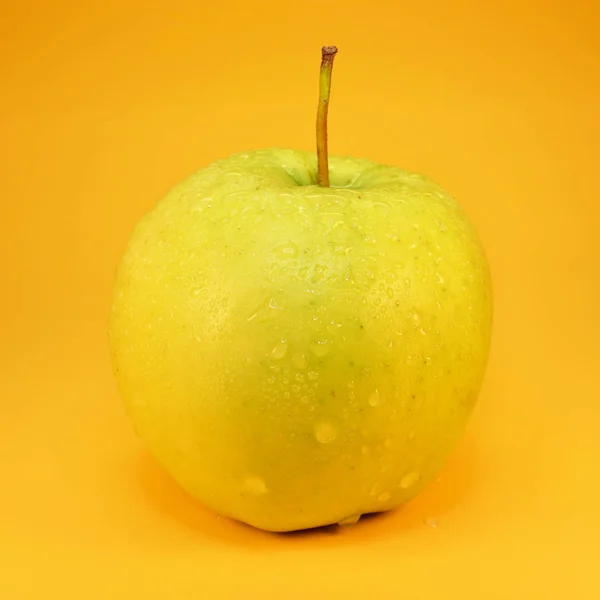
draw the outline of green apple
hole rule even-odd
[[[274,148],[241,153],[214,162],[174,188],[136,227],[118,269],[110,320],[110,349],[120,392],[135,428],[148,449],[186,490],[217,512],[266,530],[285,531],[357,521],[361,514],[392,509],[415,497],[436,475],[464,429],[476,401],[486,369],[491,337],[492,303],[490,272],[478,235],[460,206],[445,190],[425,176],[358,158],[327,157],[325,128],[333,52],[326,48],[322,67],[318,154]]]

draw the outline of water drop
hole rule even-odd
[[[416,434],[415,430],[410,430],[408,434],[408,440],[411,441],[415,439],[416,435]]]
[[[248,475],[244,480],[244,488],[249,492],[256,495],[260,495],[264,494],[268,491],[265,483],[263,479],[259,477],[252,475]]]
[[[379,486],[380,486],[379,482],[376,482],[372,487],[369,493],[369,496],[375,496],[378,494],[379,490]]]
[[[378,498],[379,501],[382,502],[387,502],[391,497],[390,493],[386,492],[385,492],[381,494],[380,494]]]
[[[325,444],[332,442],[337,436],[337,429],[331,422],[327,421],[319,421],[315,426],[314,431],[314,435],[318,442]]]
[[[297,254],[298,251],[296,245],[290,242],[282,244],[276,248],[276,252],[283,258],[294,258]]]
[[[307,361],[305,355],[303,354],[296,354],[293,358],[293,363],[296,368],[301,370],[305,369],[307,365]]]
[[[329,346],[328,340],[315,340],[311,346],[311,350],[316,357],[322,357],[329,353],[330,349],[330,344]]]
[[[439,524],[439,523],[437,519],[433,517],[428,517],[424,519],[424,524],[427,526],[431,528],[437,528]]]
[[[308,372],[308,377],[311,381],[315,381],[319,378],[319,374],[318,371],[315,371],[313,370]]]
[[[381,400],[380,395],[378,389],[375,389],[370,395],[368,399],[368,402],[370,406],[375,407],[379,405]]]
[[[270,355],[273,359],[280,360],[286,355],[288,347],[286,340],[280,340],[282,341],[277,343],[271,352]]]
[[[278,304],[275,298],[270,298],[269,303],[269,307],[273,309],[283,310],[282,309],[282,307],[278,305]]]
[[[341,520],[340,520],[338,524],[342,526],[347,526],[356,524],[362,516],[360,512],[355,514],[351,515]]]
[[[416,471],[412,471],[404,475],[400,483],[400,488],[407,489],[413,485],[419,478],[419,473]]]

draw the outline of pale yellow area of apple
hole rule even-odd
[[[356,520],[360,514],[391,509],[414,497],[435,476],[464,428],[479,393],[488,357],[492,318],[492,295],[489,269],[478,236],[456,201],[427,177],[353,158],[330,158],[331,188],[317,188],[315,155],[277,148],[239,154],[213,163],[173,189],[137,226],[118,270],[110,326],[111,353],[121,394],[138,434],[161,464],[192,494],[218,512],[268,530],[283,531]]]

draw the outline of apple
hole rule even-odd
[[[323,49],[317,129],[317,153],[273,148],[239,153],[210,164],[175,187],[135,228],[118,268],[110,318],[110,350],[120,393],[137,433],[161,465],[194,497],[221,514],[269,531],[288,531],[338,523],[354,523],[365,513],[390,510],[412,499],[434,478],[462,434],[478,396],[488,361],[492,323],[492,297],[490,271],[479,237],[455,199],[428,177],[363,159],[327,156],[326,123],[334,48]]]

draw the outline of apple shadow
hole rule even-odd
[[[473,438],[466,436],[459,444],[447,461],[437,479],[409,503],[392,511],[364,514],[356,525],[348,526],[330,525],[316,528],[284,533],[275,533],[263,531],[243,523],[218,515],[191,496],[144,449],[139,455],[135,464],[136,477],[150,505],[156,510],[159,518],[169,519],[181,527],[196,532],[197,536],[211,538],[221,542],[267,550],[274,547],[281,549],[316,540],[320,543],[346,545],[350,542],[367,542],[394,535],[401,535],[415,529],[424,529],[428,526],[443,525],[443,518],[455,510],[481,480],[483,471],[478,463]]]

